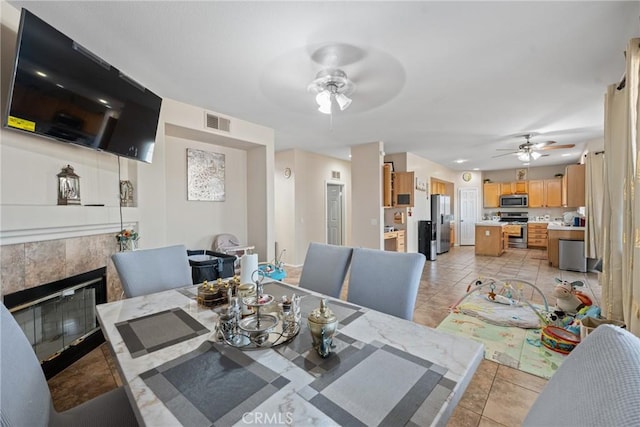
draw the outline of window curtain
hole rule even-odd
[[[637,139],[638,133],[638,87],[640,83],[640,39],[632,39],[627,46],[626,84],[623,89],[618,89],[618,84],[608,86],[605,102],[605,140],[604,195],[602,216],[603,228],[603,271],[601,278],[603,301],[603,314],[610,319],[623,320],[634,334],[640,336],[640,271],[633,272],[634,258],[640,261],[640,252],[639,235],[640,219],[634,216],[634,212],[640,215],[640,210],[635,194],[638,177],[637,165],[638,147]]]
[[[602,258],[602,247],[603,243],[602,239],[603,221],[604,187],[604,153],[598,154],[591,152],[587,154],[586,162],[586,219],[587,217],[585,236],[585,254],[587,258],[598,259]]]

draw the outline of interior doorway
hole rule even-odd
[[[475,245],[475,223],[477,222],[478,204],[478,188],[461,188],[459,191],[459,207],[460,211],[459,220],[459,226],[460,232],[459,241],[459,245]]]
[[[340,245],[344,245],[344,184],[327,183],[326,192],[326,202],[327,210],[326,214],[327,240],[327,244]]]

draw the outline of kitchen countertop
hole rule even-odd
[[[476,225],[481,226],[499,226],[501,227],[508,224],[505,222],[493,221],[487,220],[485,221],[480,221],[476,223]]]
[[[566,226],[555,223],[549,223],[548,227],[546,228],[549,230],[555,230],[574,231],[583,231],[587,228],[583,226]]]

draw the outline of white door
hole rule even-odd
[[[327,184],[327,244],[342,245],[343,226],[342,215],[343,210],[342,191],[342,185],[336,184]]]
[[[478,208],[478,192],[477,188],[462,188],[459,190],[460,228],[459,245],[475,245],[475,223],[477,222]]]

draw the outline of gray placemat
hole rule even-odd
[[[209,332],[208,329],[180,308],[172,309],[117,323],[115,325],[122,337],[132,357],[136,358]]]
[[[197,349],[159,367],[139,375],[156,395],[183,425],[190,426],[232,425],[242,419],[243,414],[248,413],[290,381],[250,358],[242,351],[232,347],[207,341]]]

